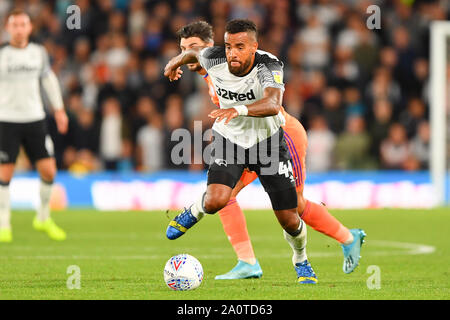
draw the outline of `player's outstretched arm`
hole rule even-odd
[[[212,111],[209,115],[210,118],[216,119],[216,121],[221,121],[225,119],[225,124],[227,124],[234,118],[240,116],[263,117],[273,116],[278,114],[281,108],[282,99],[283,93],[282,89],[269,87],[264,89],[264,97],[256,102],[246,106],[237,106],[233,108],[225,109],[220,109]]]
[[[172,81],[178,80],[181,76],[180,66],[191,63],[194,63],[198,62],[198,58],[200,51],[203,48],[198,47],[194,47],[181,53],[177,56],[171,59],[166,65],[164,71],[164,76],[168,77]]]

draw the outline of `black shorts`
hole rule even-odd
[[[22,145],[31,162],[34,163],[38,160],[55,156],[54,155],[54,149],[52,140],[48,132],[47,125],[45,120],[40,120],[40,121],[24,123],[0,122],[0,164],[15,163],[21,146]]]
[[[295,183],[290,154],[284,137],[284,133],[282,127],[278,132],[265,140],[248,149],[245,149],[225,138],[213,130],[213,135],[214,139],[211,145],[211,157],[209,162],[210,166],[208,172],[208,185],[213,184],[222,184],[234,188],[236,184],[239,180],[245,168],[256,172],[265,190],[269,195],[274,210],[292,209],[297,207],[297,197]]]

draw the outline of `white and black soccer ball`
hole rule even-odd
[[[168,287],[172,289],[177,291],[181,291],[192,290],[198,288],[202,282],[203,278],[203,269],[201,263],[194,257],[188,254],[180,254],[172,257],[168,260],[165,266],[164,271],[164,279]]]

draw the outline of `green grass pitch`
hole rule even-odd
[[[342,273],[342,255],[340,246],[334,240],[308,228],[308,257],[319,278],[318,285],[298,285],[291,261],[291,249],[283,238],[281,229],[273,213],[269,211],[246,211],[248,227],[257,257],[264,271],[262,279],[226,281],[214,280],[215,275],[229,271],[236,264],[236,257],[224,233],[218,216],[208,216],[181,238],[172,242],[165,238],[165,230],[169,220],[164,212],[100,212],[93,210],[71,210],[55,212],[53,216],[56,222],[68,232],[68,240],[59,243],[52,241],[44,234],[34,231],[31,226],[33,211],[13,212],[12,218],[14,241],[10,244],[0,244],[0,299],[138,299],[167,300],[216,299],[221,300],[272,299],[295,300],[318,299],[450,299],[450,210],[446,208],[431,210],[359,210],[331,211],[345,226],[363,228],[368,234],[363,248],[360,266],[350,275]],[[198,258],[202,264],[205,272],[204,281],[198,289],[185,292],[176,292],[169,289],[163,281],[163,268],[169,257],[179,253],[188,253]],[[67,281],[71,274],[66,272],[71,264],[80,267],[81,289],[67,289]],[[380,273],[380,289],[369,289],[367,283],[372,274],[370,266],[378,266]]]

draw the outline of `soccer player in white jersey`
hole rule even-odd
[[[215,87],[221,108],[212,112],[209,116],[216,119],[213,129],[212,155],[208,172],[207,190],[197,202],[174,218],[169,224],[166,234],[169,239],[176,239],[182,235],[206,214],[213,214],[225,207],[229,200],[233,189],[246,168],[256,172],[271,201],[274,212],[283,230],[285,238],[293,250],[292,259],[299,283],[317,283],[317,278],[307,258],[306,251],[306,227],[297,213],[297,196],[290,154],[284,139],[282,126],[285,120],[281,112],[281,108],[284,85],[282,81],[283,65],[278,59],[269,53],[258,51],[257,32],[255,24],[249,20],[237,19],[229,22],[226,27],[225,40],[225,47],[194,48],[183,52],[166,65],[165,74],[172,82],[180,77],[180,65],[199,63],[208,73]]]
[[[58,131],[62,134],[66,134],[68,127],[68,119],[64,109],[63,101],[58,81],[50,66],[48,55],[44,47],[28,41],[33,28],[30,17],[24,10],[14,10],[8,16],[6,23],[6,29],[10,37],[10,41],[0,47],[0,191],[0,242],[11,242],[13,238],[10,220],[10,194],[9,185],[13,176],[16,159],[22,145],[31,162],[33,162],[40,176],[40,204],[37,209],[37,214],[33,221],[33,229],[46,232],[51,239],[60,241],[66,239],[66,233],[54,223],[50,216],[50,198],[54,179],[57,171],[52,142],[47,130],[45,119],[45,113],[39,88],[41,83],[54,110],[54,115]]]
[[[300,122],[282,108],[282,112],[286,122],[283,128],[286,140],[292,159],[293,170],[296,181],[298,204],[297,211],[303,221],[315,230],[334,239],[341,244],[344,255],[343,272],[350,273],[355,269],[359,262],[361,246],[364,240],[365,234],[363,230],[357,229],[349,229],[329,213],[325,206],[306,200],[303,194],[306,177],[306,165],[305,161],[307,144],[307,138],[305,130]],[[244,214],[236,198],[242,189],[253,182],[257,177],[256,173],[245,170],[234,189],[230,200],[224,208],[218,212],[226,235],[236,254],[238,261],[235,267],[225,274],[219,275],[214,279],[241,279],[261,277],[263,273],[255,254],[247,228]],[[204,21],[196,21],[184,26],[178,30],[180,49],[184,51],[197,46],[205,47],[213,46],[214,33],[211,25]],[[220,109],[220,104],[215,87],[206,71],[197,63],[187,65],[188,69],[201,75],[207,84],[212,102]],[[180,69],[180,76],[183,74]]]

